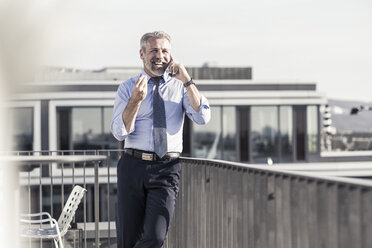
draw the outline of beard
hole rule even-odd
[[[168,63],[162,62],[162,66],[154,64],[157,62],[161,62],[161,61],[156,59],[152,59],[149,61],[146,60],[146,57],[145,60],[144,65],[146,69],[150,71],[153,75],[158,76],[162,76],[166,70],[168,65]]]

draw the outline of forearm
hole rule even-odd
[[[123,120],[127,133],[131,132],[130,131],[134,126],[135,121],[141,104],[141,102],[135,101],[132,99],[131,99],[123,112],[122,116]]]
[[[194,84],[191,84],[191,85],[187,87],[187,92],[190,103],[193,109],[197,112],[199,112],[200,105],[201,101],[201,97],[199,92],[197,88]]]
[[[128,103],[123,112],[122,117],[127,133],[129,133],[134,127],[135,122],[140,106],[142,102],[145,98],[147,94],[147,79],[145,75],[142,75],[137,81],[135,85],[134,86],[132,95]]]
[[[190,84],[190,85],[186,87],[189,100],[192,107],[196,112],[199,112],[199,110],[201,102],[201,96],[195,84]],[[181,79],[184,85],[192,79],[186,71],[186,69],[184,73],[186,75]]]
[[[177,72],[171,76],[173,76],[182,81],[184,85],[191,81],[192,80],[191,76],[188,73],[185,67],[181,64],[177,62],[173,61],[168,67],[171,72],[172,72],[176,71]],[[201,96],[195,84],[190,84],[190,85],[186,87],[189,100],[192,107],[196,112],[199,112],[199,110],[201,103]]]

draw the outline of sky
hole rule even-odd
[[[26,25],[19,24],[18,19],[10,19],[7,24],[20,27],[18,36],[26,41],[31,40],[37,45],[39,49],[29,49],[30,58],[36,57],[42,65],[72,67],[84,69],[97,69],[110,66],[143,66],[139,56],[139,39],[146,31],[163,30],[172,35],[173,57],[187,66],[201,66],[206,62],[212,65],[253,67],[253,80],[269,82],[295,82],[316,83],[318,90],[328,98],[372,102],[372,0],[235,0],[223,1],[215,0],[161,1],[108,0],[104,1],[86,0],[45,1],[39,0],[28,0],[22,12],[17,9],[17,14],[23,17]]]

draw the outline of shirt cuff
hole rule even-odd
[[[193,120],[195,123],[203,125],[208,123],[210,119],[210,107],[207,98],[202,95],[201,96],[201,101],[200,106],[198,112],[194,110],[190,105],[190,108],[189,113],[193,116]]]
[[[202,111],[208,110],[210,109],[208,101],[203,95],[201,95],[200,106],[197,112],[196,110],[195,112],[194,108],[191,107],[191,111],[189,111],[193,114],[201,114],[204,112]]]
[[[126,131],[126,127],[124,123],[122,118],[118,117],[113,123],[112,129],[114,137],[120,141],[122,141],[131,133],[136,129],[133,126],[129,132]]]

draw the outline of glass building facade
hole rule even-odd
[[[283,163],[301,161],[306,161],[310,155],[316,156],[320,153],[319,144],[319,122],[318,118],[319,109],[318,105],[312,105],[234,106],[222,106],[213,105],[211,109],[212,118],[207,125],[196,125],[186,118],[184,130],[184,151],[183,156],[188,156],[200,158],[215,159],[253,163],[266,163],[270,161],[277,163]],[[117,149],[123,146],[112,135],[110,131],[110,125],[112,113],[112,106],[57,106],[56,111],[57,123],[57,150],[86,150]],[[9,124],[12,128],[13,150],[32,150],[34,134],[33,108],[9,108],[10,118]]]
[[[278,106],[211,106],[212,116],[211,120],[207,125],[201,126],[193,124],[191,129],[192,137],[191,147],[193,148],[192,156],[201,158],[220,159],[231,161],[237,161],[253,163],[266,163],[271,160],[275,163],[285,163],[299,161],[305,161],[308,154],[316,154],[319,152],[318,131],[318,106],[300,106],[280,105]]]

